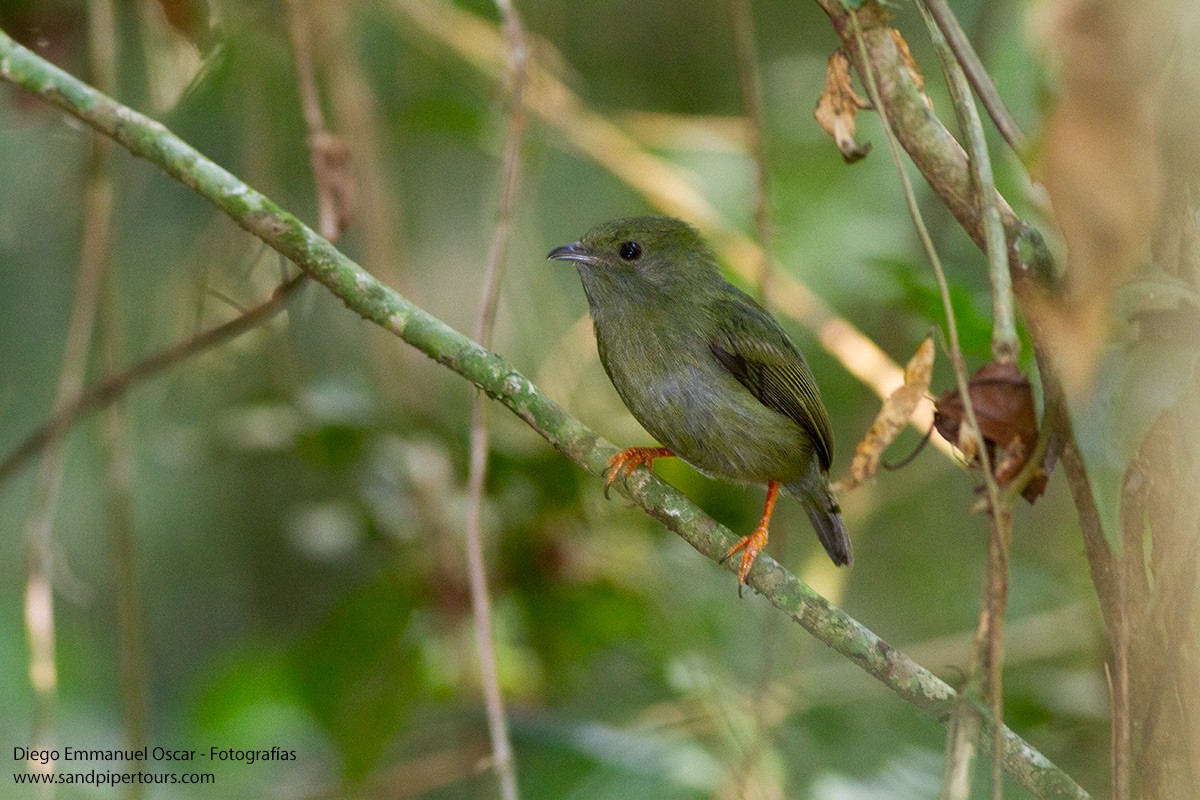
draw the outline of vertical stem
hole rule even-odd
[[[318,231],[328,240],[336,242],[343,230],[346,215],[339,205],[334,162],[334,140],[327,128],[318,93],[312,51],[312,40],[305,0],[286,0],[285,4],[289,38],[291,42],[301,108],[306,130],[306,138],[314,179],[318,213]]]
[[[756,233],[760,246],[758,272],[758,286],[760,298],[765,304],[769,303],[773,269],[771,263],[770,248],[772,236],[769,196],[769,177],[765,138],[766,123],[764,110],[762,81],[755,39],[753,14],[750,0],[729,0],[733,28],[737,65],[743,103],[749,123],[747,139],[755,170],[754,216]]]
[[[114,574],[114,589],[116,597],[118,668],[124,714],[125,738],[129,749],[137,750],[146,746],[149,740],[149,698],[148,679],[142,638],[144,617],[137,565],[137,551],[132,490],[135,461],[130,442],[126,403],[118,400],[105,409],[103,420],[107,466],[107,523]],[[116,293],[111,285],[104,295],[100,318],[101,355],[106,374],[114,374],[119,367],[120,327]],[[127,785],[126,796],[132,800],[145,796],[144,788],[140,783]]]
[[[919,0],[923,15],[931,17],[949,47],[1000,133],[1014,151],[1020,153],[1027,147],[1027,140],[1001,98],[992,79],[949,6],[946,0]]]
[[[29,650],[29,677],[36,701],[31,740],[39,748],[53,747],[58,685],[53,580],[54,547],[52,533],[65,464],[66,425],[51,431],[37,473],[30,507],[24,526],[27,566],[24,614]],[[80,393],[91,347],[98,300],[106,267],[112,207],[112,189],[109,172],[113,143],[98,135],[92,141],[84,200],[81,253],[54,405],[59,409]],[[89,9],[88,24],[90,52],[98,84],[112,90],[115,66],[112,9],[111,3],[96,3]],[[44,784],[43,797],[54,797],[54,785]],[[44,764],[43,768],[52,773],[54,764]]]
[[[470,442],[470,458],[465,536],[471,603],[494,766],[504,800],[515,800],[519,797],[515,763],[498,676],[489,590],[487,584],[482,516],[489,446],[489,422],[490,400],[480,392],[473,397]],[[526,78],[527,47],[523,26],[510,0],[494,0],[502,18],[508,48],[509,90],[509,111],[495,228],[489,250],[477,315],[475,339],[487,349],[491,346],[520,173],[520,153],[525,121],[522,95]]]
[[[1130,633],[1128,627],[1126,590],[1127,564],[1120,564],[1116,574],[1116,606],[1119,610],[1116,616],[1116,629],[1112,632],[1114,640],[1113,669],[1116,674],[1109,674],[1111,715],[1111,733],[1110,750],[1112,793],[1113,800],[1132,800],[1132,787],[1130,767],[1131,759],[1131,735],[1129,693],[1130,687],[1129,678]],[[1126,551],[1126,559],[1133,557],[1131,551]]]
[[[1013,291],[1007,260],[1007,245],[998,207],[989,152],[981,121],[964,67],[968,61],[978,67],[978,59],[964,61],[963,53],[968,51],[974,59],[969,43],[953,48],[946,32],[953,30],[965,42],[965,37],[949,9],[942,4],[935,12],[936,0],[916,0],[942,64],[960,126],[965,135],[970,168],[985,235],[985,243],[993,301],[993,357],[999,363],[1013,363],[1020,351],[1016,329]],[[1004,620],[1007,606],[1009,549],[1011,541],[1011,506],[1007,495],[1001,495],[998,503],[992,502],[992,521],[979,631],[986,629],[986,640],[976,644],[984,649],[972,658],[972,674],[978,662],[986,666],[986,676],[983,685],[989,698],[995,726],[1002,725],[1002,681]],[[997,800],[1002,796],[1002,772],[993,730],[992,793]]]
[[[103,421],[107,487],[107,529],[114,572],[114,590],[117,600],[116,612],[118,663],[126,741],[130,750],[139,750],[149,741],[149,713],[148,682],[142,642],[143,618],[139,583],[137,575],[132,492],[134,457],[130,447],[126,408],[123,403],[115,402],[106,409]],[[120,334],[118,297],[113,279],[110,217],[112,201],[111,174],[111,141],[97,141],[94,179],[109,185],[104,229],[95,231],[96,239],[83,245],[103,264],[98,270],[106,277],[99,301],[99,341],[105,374],[115,374],[119,364]],[[89,51],[97,85],[102,91],[112,92],[116,84],[118,37],[113,0],[96,0],[88,6]],[[125,796],[131,800],[144,797],[144,786],[134,783],[127,786]]]
[[[935,0],[916,0],[932,39],[942,63],[960,127],[964,132],[970,167],[981,218],[983,222],[993,304],[993,354],[997,361],[1012,363],[1020,351],[1016,328],[1013,291],[1007,260],[1007,245],[996,197],[992,166],[980,117],[971,92],[971,85],[940,27],[941,18],[935,18],[931,10]],[[953,14],[946,8],[944,12],[953,21]]]
[[[926,254],[934,271],[947,319],[951,361],[959,394],[963,401],[965,416],[975,439],[982,466],[988,502],[992,515],[992,535],[989,546],[989,579],[985,585],[986,597],[995,598],[989,588],[994,585],[992,578],[1001,564],[1000,554],[1007,552],[1003,525],[1011,522],[992,472],[991,460],[982,440],[970,393],[965,362],[962,352],[948,286],[944,271],[920,212],[912,186],[904,166],[900,150],[872,69],[857,12],[851,10],[850,19],[864,72],[863,79],[874,107],[878,111],[893,160],[896,165],[908,207]],[[974,680],[970,680],[957,705],[948,740],[948,766],[943,785],[943,798],[964,798],[969,790],[970,765],[979,724],[978,713],[964,697],[971,695]],[[997,621],[992,613],[996,610],[992,602],[985,600],[982,608],[970,675],[975,677],[982,653],[979,649],[981,638]]]

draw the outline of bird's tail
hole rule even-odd
[[[835,565],[851,565],[853,560],[851,545],[847,530],[841,516],[839,505],[822,480],[817,487],[809,486],[807,481],[803,483],[787,484],[786,489],[800,500],[824,548]]]

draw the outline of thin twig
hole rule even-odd
[[[143,644],[144,614],[137,565],[133,492],[135,460],[130,441],[127,406],[118,399],[105,409],[103,426],[107,479],[107,523],[113,568],[114,592],[116,596],[116,619],[118,663],[126,741],[129,750],[138,751],[149,743],[149,684]],[[99,331],[102,361],[106,373],[113,374],[118,368],[121,338],[116,294],[110,277],[100,310]],[[134,782],[126,787],[126,796],[132,800],[145,796],[145,788]],[[129,765],[132,770],[141,766],[136,762]]]
[[[29,459],[48,447],[49,443],[63,434],[81,418],[110,404],[141,384],[187,359],[212,349],[266,322],[284,308],[287,298],[304,281],[302,273],[275,289],[272,297],[230,321],[194,335],[150,356],[119,374],[111,377],[73,396],[62,404],[52,417],[29,435],[0,463],[0,487],[15,474]]]
[[[1106,663],[1106,673],[1109,677],[1110,689],[1111,736],[1110,745],[1111,783],[1112,800],[1129,800],[1133,797],[1131,770],[1132,750],[1131,731],[1130,678],[1131,633],[1129,629],[1129,615],[1131,611],[1128,587],[1130,569],[1143,569],[1142,559],[1138,557],[1131,558],[1127,552],[1125,562],[1117,565],[1115,577],[1115,630],[1111,631],[1113,651],[1112,660],[1115,674],[1111,674]]]
[[[926,22],[932,41],[941,60],[960,126],[965,135],[970,166],[980,208],[979,213],[984,222],[985,247],[992,291],[993,321],[992,347],[995,360],[1006,363],[1013,363],[1020,351],[1016,327],[1012,281],[1008,271],[1007,245],[998,206],[991,160],[979,115],[974,103],[967,77],[956,58],[957,52],[950,48],[939,27],[940,20],[933,18],[932,7],[937,0],[917,0],[917,6]]]
[[[66,429],[53,431],[47,438],[44,456],[39,466],[24,529],[27,563],[24,616],[29,648],[29,676],[35,699],[34,723],[31,739],[37,748],[53,749],[58,686],[58,675],[55,644],[54,569],[55,552],[52,536],[66,458]],[[92,343],[98,303],[108,262],[113,204],[110,165],[114,146],[106,137],[93,137],[85,187],[81,252],[54,404],[60,406],[79,392],[83,383]],[[113,41],[103,33],[113,27],[111,4],[98,2],[88,13],[89,50],[97,83],[111,91],[115,83]],[[52,785],[39,793],[44,797],[54,797]],[[43,764],[46,770],[53,771],[53,764]]]
[[[1014,363],[1019,352],[1011,278],[1008,269],[1005,235],[996,201],[996,194],[990,158],[982,125],[959,54],[943,34],[947,25],[962,34],[948,8],[943,8],[944,16],[936,19],[930,0],[916,0],[943,67],[960,127],[965,134],[968,155],[984,225],[993,303],[993,323],[992,346],[994,360],[1001,363]],[[988,675],[984,683],[996,726],[1002,722],[1002,678],[1005,612],[1007,607],[1009,550],[1011,539],[1011,501],[1006,493],[989,496],[992,507],[992,521],[984,589],[985,615],[981,615],[980,630],[986,629],[986,652],[981,660],[987,665]],[[993,751],[992,792],[994,800],[1000,800],[1003,786],[998,753]]]
[[[492,761],[504,800],[515,800],[519,797],[515,764],[497,668],[490,598],[487,582],[482,516],[489,449],[489,421],[490,403],[485,395],[477,392],[472,401],[468,497],[465,525],[465,539],[472,610],[492,752]],[[522,95],[526,79],[527,46],[523,26],[510,0],[494,0],[503,20],[509,54],[508,122],[504,149],[496,223],[489,250],[475,327],[475,339],[487,349],[491,346],[520,175],[520,157],[525,119]]]
[[[729,6],[742,101],[747,121],[746,143],[755,171],[753,211],[756,239],[759,247],[756,284],[763,304],[773,305],[775,299],[772,291],[775,273],[771,255],[772,230],[763,89],[754,25],[754,18],[750,0],[729,0]],[[768,608],[764,608],[758,686],[752,700],[756,707],[754,738],[745,748],[737,778],[737,797],[744,797],[753,781],[755,768],[762,760],[771,735],[768,725],[770,696],[767,691],[773,676],[778,652],[776,641],[779,636],[780,617]],[[785,563],[786,537],[776,547],[776,557]]]
[[[921,0],[921,4],[933,18],[957,60],[1001,135],[1018,156],[1024,156],[1028,144],[1027,139],[1005,104],[989,74],[949,6],[945,0]]]
[[[967,373],[950,296],[947,279],[919,209],[913,188],[906,172],[900,148],[888,117],[888,112],[877,86],[856,11],[850,11],[850,18],[861,61],[866,66],[863,77],[871,100],[877,112],[899,175],[905,199],[926,254],[935,273],[947,320],[951,359],[957,387],[962,398],[966,417],[976,441],[976,449],[981,461],[992,519],[993,534],[989,548],[989,575],[995,555],[995,543],[1001,536],[1002,517],[1007,519],[993,474],[989,456],[979,433],[979,427],[970,395]],[[974,727],[978,722],[978,715],[968,704],[960,702],[960,709],[971,718],[968,724],[953,724],[948,739],[948,766],[943,787],[945,796],[951,798],[965,797],[969,787],[969,765],[974,745]],[[991,604],[984,601],[980,624],[980,632],[991,628]],[[974,664],[969,674],[976,674]]]
[[[561,409],[508,362],[459,333],[374,278],[296,218],[179,139],[161,124],[108,98],[18,44],[0,30],[0,78],[23,87],[107,135],[191,189],[329,289],[355,313],[389,331],[501,402],[547,441],[593,475],[602,476],[616,448]],[[747,578],[750,585],[812,635],[885,684],[893,692],[932,719],[945,723],[957,702],[957,694],[946,683],[893,648],[764,553]],[[617,490],[708,558],[718,563],[737,537],[652,473],[639,469]],[[1085,800],[1090,796],[1066,774],[1016,734],[1004,728],[1004,766],[1018,782],[1040,797]]]
[[[897,168],[905,200],[927,257],[934,271],[943,303],[943,308],[946,315],[950,355],[957,386],[963,399],[967,420],[977,438],[980,429],[975,416],[973,405],[968,389],[968,378],[946,277],[939,257],[933,245],[919,208],[911,182],[904,167],[903,158],[887,115],[886,109],[875,84],[874,72],[870,69],[856,13],[851,11],[851,18],[864,62],[868,64],[865,74],[865,82],[889,144],[890,151]],[[990,462],[986,449],[980,441],[978,450],[984,466],[984,477],[994,486]],[[994,497],[989,488],[989,501]]]
[[[325,238],[335,242],[348,225],[349,212],[346,207],[344,185],[345,148],[327,127],[318,92],[312,52],[312,39],[305,0],[285,0],[288,32],[294,59],[297,86],[306,132],[306,141],[313,173],[318,211],[318,229]]]
[[[756,233],[760,248],[757,283],[760,297],[767,304],[771,298],[771,285],[774,273],[770,252],[772,236],[769,195],[769,177],[765,138],[766,132],[762,81],[755,38],[753,13],[749,0],[729,0],[738,72],[743,104],[749,122],[747,140],[755,171],[754,216]]]
[[[129,750],[136,751],[149,743],[149,702],[148,679],[142,643],[143,628],[141,596],[136,566],[136,546],[134,537],[133,486],[134,455],[130,443],[126,408],[115,402],[106,411],[103,427],[102,448],[105,465],[107,511],[106,524],[113,568],[118,666],[125,739]],[[94,257],[106,262],[101,271],[105,277],[99,300],[97,337],[103,369],[110,374],[116,371],[119,359],[120,343],[118,299],[112,266],[111,215],[110,210],[104,214],[110,223],[101,241],[85,242],[84,247],[94,251]],[[110,0],[97,0],[88,6],[87,23],[90,58],[98,86],[110,92],[116,86],[118,41],[114,3]],[[104,154],[94,166],[109,185],[108,200],[112,204],[111,165],[113,145],[108,139],[98,139],[96,145]],[[126,786],[124,793],[127,800],[137,800],[145,795],[144,785],[133,783]],[[141,765],[132,761],[127,768],[138,769]]]

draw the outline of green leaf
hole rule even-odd
[[[1114,552],[1121,553],[1120,502],[1125,473],[1140,449],[1150,429],[1163,414],[1174,409],[1195,385],[1195,370],[1200,351],[1194,343],[1144,340],[1127,347],[1113,348],[1101,360],[1092,396],[1069,398],[1076,441],[1085,462],[1105,537]]]

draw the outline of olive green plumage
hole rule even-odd
[[[827,414],[808,364],[776,320],[754,300],[721,278],[715,257],[696,230],[680,220],[656,215],[616,220],[594,228],[578,242],[554,249],[548,257],[575,262],[591,309],[601,362],[626,406],[649,433],[698,470],[715,477],[746,483],[778,482],[802,502],[827,552],[835,564],[848,564],[852,558],[849,540],[837,504],[828,491],[827,475],[832,459],[833,439]]]

